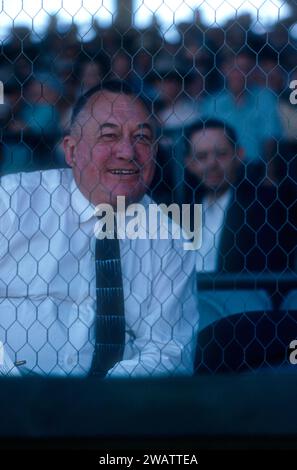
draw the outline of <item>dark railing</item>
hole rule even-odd
[[[205,273],[197,275],[197,285],[199,290],[237,290],[241,289],[258,290],[263,289],[267,291],[271,297],[273,302],[274,308],[278,308],[286,295],[290,290],[297,289],[297,273],[290,271],[286,272],[272,272],[250,273]]]
[[[80,448],[107,449],[111,447],[124,449],[147,448],[151,446],[175,450],[190,447],[198,451],[204,448],[255,448],[267,445],[271,448],[297,448],[297,414],[296,399],[297,375],[288,371],[281,374],[269,373],[206,377],[144,380],[110,380],[104,381],[92,379],[2,379],[0,389],[1,414],[0,427],[0,448],[5,445],[18,446],[26,442],[26,446],[42,446],[46,437],[48,449],[51,445],[62,446],[79,444]]]

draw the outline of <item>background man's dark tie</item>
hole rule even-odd
[[[109,370],[118,362],[122,359],[125,343],[125,325],[123,288],[119,242],[115,230],[115,235],[113,239],[96,239],[95,255],[96,271],[96,293],[97,299],[96,322],[96,334],[95,347],[91,369],[89,375],[93,376],[104,377]]]

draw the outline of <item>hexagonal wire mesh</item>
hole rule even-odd
[[[67,10],[65,1],[52,15],[46,1],[32,15],[32,27],[17,27],[17,16],[29,14],[24,3],[19,12],[4,9],[3,14],[12,21],[2,41],[0,68],[5,103],[0,105],[1,135],[1,181],[0,340],[3,344],[6,361],[1,370],[16,375],[89,375],[99,324],[98,315],[109,315],[108,323],[117,308],[106,300],[98,302],[99,290],[109,289],[107,297],[123,288],[126,339],[124,354],[108,367],[110,376],[140,376],[192,372],[197,337],[198,309],[200,316],[200,330],[195,360],[195,372],[240,371],[289,364],[289,344],[296,336],[297,287],[296,282],[296,189],[297,185],[296,142],[297,121],[295,87],[296,67],[296,5],[291,1],[289,15],[268,27],[260,7],[252,6],[258,19],[238,9],[237,16],[220,23],[206,20],[190,1],[182,1],[172,12],[171,26],[158,22],[158,11],[170,8],[166,1],[160,1],[150,22],[142,26],[135,21],[145,10],[154,13],[145,2],[103,2],[98,7],[85,0],[75,13]],[[141,199],[144,191],[158,204],[187,204],[191,211],[195,204],[202,204],[203,221],[201,229],[202,243],[198,250],[185,251],[180,240],[131,239],[121,240],[121,281],[99,285],[95,267],[96,249],[94,205],[113,202],[116,195],[130,196],[129,202],[141,200],[147,214],[150,198]],[[97,93],[80,104],[73,123],[71,114],[78,97],[108,80],[124,80],[131,88],[119,94],[113,89]],[[49,22],[42,32],[33,25],[41,14],[48,15]],[[76,22],[87,14],[92,23],[82,31]],[[58,24],[61,13],[74,19],[68,27]],[[192,12],[192,18],[177,21],[177,10]],[[109,26],[100,22],[103,10],[111,16]],[[193,211],[190,230],[195,237]],[[192,285],[197,275],[199,294]],[[212,11],[218,15],[220,7]]]

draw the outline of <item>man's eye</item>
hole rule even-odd
[[[113,133],[109,133],[107,134],[103,134],[100,136],[100,140],[107,141],[112,141],[117,139],[118,138],[117,134]]]
[[[138,134],[134,136],[134,139],[138,142],[149,144],[153,141],[152,140],[150,136],[145,134]]]
[[[221,157],[223,157],[227,156],[227,152],[225,151],[218,151],[216,154],[216,156],[220,158]]]
[[[194,155],[194,159],[195,159],[199,161],[203,161],[207,159],[207,154],[205,153],[197,153]]]

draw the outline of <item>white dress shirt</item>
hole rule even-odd
[[[22,373],[31,372],[44,375],[71,376],[83,376],[88,374],[91,364],[95,340],[95,315],[96,289],[94,252],[95,248],[94,226],[97,220],[94,214],[94,208],[77,188],[70,169],[15,174],[2,177],[0,191],[0,339],[3,343],[5,352],[13,362],[27,361],[17,369]],[[191,374],[198,322],[194,266],[195,254],[191,251],[183,251],[183,240],[120,239],[121,258],[125,301],[126,343],[123,360],[114,366],[107,374],[112,377],[127,376],[141,376],[178,373]],[[146,195],[141,202],[146,208],[152,201]]]
[[[217,199],[211,200],[207,197],[204,198],[202,202],[203,219],[202,232],[202,243],[201,248],[197,251],[196,264],[196,272],[211,272],[216,271],[218,264],[218,252],[227,209],[231,199],[232,191],[230,188]]]

